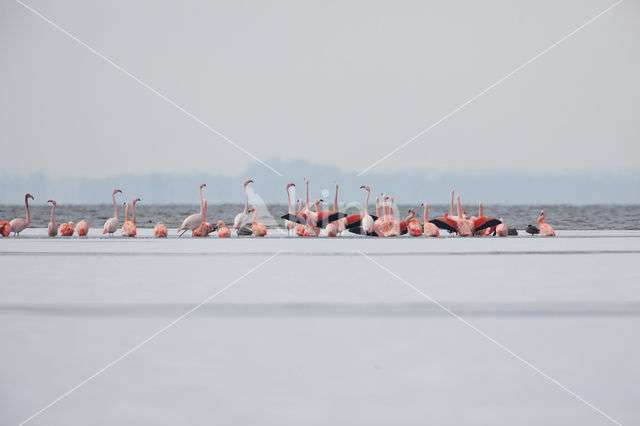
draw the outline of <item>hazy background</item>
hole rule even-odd
[[[317,3],[293,1],[247,2],[85,1],[28,1],[29,5],[286,175],[280,178],[18,4],[7,0],[0,2],[0,141],[2,148],[0,203],[21,203],[25,191],[33,192],[40,202],[52,197],[61,202],[109,202],[110,190],[115,186],[151,202],[188,202],[197,200],[197,182],[207,181],[210,202],[242,201],[241,180],[255,178],[255,190],[266,201],[285,201],[283,184],[292,180],[300,186],[305,175],[311,177],[315,197],[339,178],[346,198],[361,198],[360,184],[372,184],[374,192],[389,191],[404,201],[446,202],[449,185],[454,185],[468,202],[479,197],[490,202],[640,203],[640,156],[638,106],[640,95],[640,3],[626,1],[365,175],[358,178],[354,175],[615,2],[611,1],[500,1],[414,2],[330,1]]]

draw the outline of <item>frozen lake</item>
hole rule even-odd
[[[103,238],[95,228],[90,239],[43,238],[45,229],[28,229],[21,238],[0,239],[0,341],[0,424],[46,425],[237,424],[250,425],[521,425],[599,425],[640,423],[640,340],[640,231],[558,231],[558,237],[460,238],[287,238],[271,228],[269,238],[152,239],[147,228],[137,239]],[[32,419],[36,413],[99,371],[103,371]]]

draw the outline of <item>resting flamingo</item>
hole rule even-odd
[[[501,237],[505,237],[509,235],[509,231],[508,227],[504,222],[503,218],[498,219],[501,223],[495,227],[495,231],[497,236]]]
[[[217,225],[218,237],[221,238],[229,238],[230,236],[230,230],[222,220],[218,220],[216,227]]]
[[[207,237],[211,231],[211,227],[207,224],[206,219],[207,200],[203,198],[203,211],[201,223],[193,232],[192,237]]]
[[[429,222],[428,215],[428,204],[426,203],[421,203],[424,208],[424,227],[423,232],[426,238],[427,237],[439,237],[439,231],[437,226],[432,223]]]
[[[154,236],[158,238],[167,238],[168,232],[166,224],[162,221],[159,221],[153,228],[154,232]]]
[[[552,227],[547,223],[543,221],[546,217],[544,210],[541,210],[541,214],[540,215],[537,219],[539,226],[540,231],[540,235],[544,237],[554,237],[556,236],[555,232]]]
[[[48,200],[47,203],[51,203],[52,204],[51,215],[51,219],[49,223],[47,228],[49,237],[54,237],[57,235],[58,231],[54,216],[54,212],[56,205],[56,201],[54,200]]]
[[[243,211],[235,216],[234,221],[233,229],[236,230],[237,235],[251,235],[252,231],[248,226],[249,222],[248,211],[248,200],[247,185],[254,182],[250,179],[243,183],[243,189],[245,196],[245,203]]]
[[[0,224],[0,235],[2,235],[4,237],[8,237],[11,231],[11,227],[9,222],[7,221],[1,221]]]
[[[250,210],[248,210],[253,212],[253,216],[251,224],[252,231],[254,236],[259,237],[263,237],[267,235],[267,230],[264,224],[257,222],[257,210],[255,206],[251,206]]]
[[[68,237],[73,236],[74,232],[74,224],[71,220],[69,223],[62,223],[59,228],[60,235]]]
[[[79,236],[83,237],[88,235],[89,227],[89,225],[87,221],[83,219],[79,221],[76,225],[75,230],[78,235]]]
[[[410,236],[418,237],[422,235],[423,226],[419,220],[415,218],[416,213],[415,209],[409,209],[409,215],[405,220],[407,231]]]
[[[25,202],[26,218],[15,218],[9,222],[11,230],[14,234],[16,236],[30,225],[30,212],[28,202],[29,197],[34,201],[34,197],[30,194],[28,192],[25,196]]]
[[[289,183],[286,185],[286,189],[288,200],[288,214],[291,215],[296,213],[292,211],[291,200],[289,188],[293,186],[294,187],[295,187],[295,183]],[[287,235],[290,236],[293,230],[294,225],[292,221],[288,219],[285,219],[285,227],[287,230]]]
[[[202,221],[203,209],[203,199],[202,190],[207,185],[203,183],[199,185],[200,209],[200,214],[193,214],[184,219],[181,226],[177,231],[181,237],[186,231],[192,231],[198,228]]]
[[[112,192],[112,197],[114,208],[114,217],[107,219],[104,225],[103,234],[109,234],[109,237],[115,233],[119,226],[118,221],[118,212],[117,205],[115,199],[115,193],[122,193],[122,191],[118,189],[114,189]]]

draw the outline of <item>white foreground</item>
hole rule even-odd
[[[458,238],[282,238],[284,234],[271,230],[268,238],[194,239],[188,237],[157,240],[142,228],[138,239],[108,238],[93,230],[88,239],[45,238],[45,229],[29,229],[19,238],[0,239],[0,342],[0,424],[65,425],[179,425],[184,424],[257,425],[567,425],[640,424],[640,231],[559,231],[558,237]],[[45,410],[39,411],[153,335],[150,340]]]

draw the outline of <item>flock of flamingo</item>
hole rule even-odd
[[[424,224],[417,218],[415,209],[411,209],[404,220],[396,221],[393,211],[394,205],[394,198],[383,193],[375,199],[376,208],[375,215],[369,214],[370,187],[364,185],[359,188],[366,190],[366,195],[363,213],[347,215],[338,210],[338,183],[335,181],[335,192],[332,210],[320,210],[320,205],[324,200],[314,200],[314,210],[311,210],[309,200],[309,180],[305,177],[306,193],[306,204],[300,197],[296,211],[292,207],[290,188],[296,185],[292,183],[287,184],[288,212],[282,217],[289,236],[294,235],[302,237],[318,237],[323,229],[328,237],[335,237],[346,231],[360,235],[382,237],[398,237],[405,234],[415,237],[438,237],[441,229],[462,236],[498,236],[517,235],[517,231],[507,226],[503,220],[484,216],[482,203],[480,200],[478,215],[469,217],[461,210],[460,195],[451,190],[451,203],[449,212],[438,218],[429,220],[428,203],[422,203]],[[206,184],[199,184],[200,212],[186,217],[177,231],[179,236],[190,231],[193,237],[207,237],[215,232],[219,238],[227,238],[231,236],[231,231],[221,219],[215,226],[206,220],[207,201],[202,192]],[[245,202],[243,211],[234,217],[233,228],[237,236],[248,236],[263,237],[267,235],[267,229],[265,225],[257,221],[257,210],[255,206],[249,207],[247,186],[254,181],[248,180],[243,183]],[[137,198],[129,202],[125,201],[125,220],[121,229],[119,224],[116,194],[123,192],[119,189],[114,189],[112,193],[114,216],[105,221],[103,233],[111,236],[120,229],[122,237],[137,237],[135,205],[142,199]],[[76,224],[72,222],[57,224],[55,220],[56,200],[47,200],[51,205],[51,219],[46,230],[49,236],[73,236],[75,232],[80,237],[88,235],[89,225],[85,219]],[[7,237],[12,233],[17,236],[30,225],[29,199],[35,200],[33,196],[27,193],[25,197],[26,218],[16,218],[10,221],[0,221],[0,235]],[[528,225],[526,232],[543,236],[556,236],[553,228],[545,222],[546,214],[542,211],[537,220],[539,227]],[[155,237],[162,238],[168,235],[167,225],[160,220],[153,228]],[[454,194],[457,204],[457,210],[454,216]],[[379,207],[382,199],[382,211]],[[131,221],[129,214],[131,208]]]

